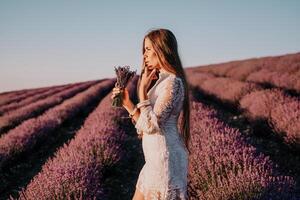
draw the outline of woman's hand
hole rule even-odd
[[[114,87],[113,90],[111,98],[112,99],[117,95],[122,92],[123,92],[122,105],[122,106],[126,108],[127,107],[129,107],[132,103],[130,99],[128,89],[126,87],[123,89],[122,89],[119,87]]]
[[[145,93],[148,89],[151,83],[155,76],[155,73],[157,69],[156,68],[151,71],[149,71],[147,67],[145,67],[145,71],[142,76],[140,84],[140,89],[139,87],[140,93],[143,92]]]

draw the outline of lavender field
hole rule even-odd
[[[190,85],[191,107],[191,153],[189,157],[188,194],[190,200],[231,200],[300,199],[300,53],[279,56],[256,58],[190,68],[185,68],[188,81]],[[144,162],[141,140],[137,136],[135,129],[124,108],[112,108],[110,98],[116,79],[102,79],[84,82],[7,92],[0,94],[0,199],[26,199],[30,200],[43,199],[79,199],[130,200],[134,194],[136,181]],[[132,100],[137,103],[136,87],[139,76],[135,76],[127,86]]]

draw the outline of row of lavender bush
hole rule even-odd
[[[80,130],[76,134],[75,138],[67,145],[58,150],[54,157],[46,162],[41,171],[20,194],[20,199],[69,199],[107,199],[108,195],[103,184],[105,180],[103,175],[106,169],[111,167],[123,158],[125,153],[122,146],[126,138],[124,126],[115,122],[118,121],[127,114],[124,109],[115,109],[111,107],[110,93],[102,101],[94,111],[89,116]],[[131,84],[128,91],[131,93],[135,91],[135,84]]]
[[[67,86],[64,84],[62,85],[55,85],[43,87],[34,88],[30,88],[24,89],[14,90],[2,92],[0,94],[0,103],[3,97],[5,97],[5,98],[9,96],[13,96],[23,94],[27,92],[40,91],[38,90],[52,88],[56,87]]]
[[[190,68],[186,71],[195,72],[203,72],[210,73],[216,76],[227,77],[242,81],[251,81],[259,83],[267,83],[274,86],[283,88],[290,89],[300,92],[300,53],[295,53],[297,54],[292,54],[280,56],[267,57],[259,58],[253,58],[245,60],[237,61],[232,61],[224,63],[214,64],[199,67],[195,68]]]
[[[30,96],[34,95],[34,94],[42,92],[48,90],[49,88],[53,88],[53,86],[50,87],[34,89],[22,92],[14,93],[13,93],[9,95],[4,96],[0,98],[0,107],[1,107],[8,104],[19,101]],[[58,85],[57,87],[59,87]]]
[[[6,97],[5,98],[12,95],[23,93],[31,89],[21,89],[19,90],[14,90],[2,92],[0,94],[0,100],[2,97]]]
[[[1,116],[7,112],[11,112],[11,111],[26,105],[28,105],[37,101],[53,95],[64,90],[69,88],[73,86],[75,84],[68,84],[67,86],[53,87],[50,88],[45,91],[43,91],[39,93],[35,93],[34,95],[30,96],[27,98],[23,98],[22,100],[10,103],[11,104],[2,105],[4,106],[0,107],[0,116]]]
[[[296,98],[291,97],[285,94],[282,90],[276,89],[269,89],[265,90],[254,83],[243,82],[229,78],[221,77],[213,77],[213,75],[206,73],[198,73],[200,72],[194,74],[195,77],[190,78],[190,84],[201,89],[206,93],[217,97],[225,102],[229,102],[234,104],[244,111],[247,117],[252,121],[254,120],[265,119],[273,130],[281,136],[283,136],[287,144],[291,144],[296,147],[300,145],[300,101]]]
[[[246,79],[246,81],[260,83],[266,83],[278,87],[293,90],[300,92],[300,73],[296,74],[291,74],[288,72],[283,72],[271,71],[267,69],[261,69],[261,70],[251,73]]]
[[[296,98],[288,96],[281,90],[277,89],[266,89],[268,90],[256,91],[251,93],[244,96],[240,101],[240,106],[245,112],[248,117],[252,120],[261,119],[265,119],[268,123],[276,132],[281,134],[284,138],[286,143],[292,145],[297,148],[300,148],[300,101]]]
[[[24,89],[12,91],[8,91],[6,92],[0,93],[0,107],[7,104],[13,103],[17,101],[19,101],[23,99],[44,91],[46,91],[50,89],[53,89],[68,86],[81,84],[87,81],[81,81],[83,82],[69,83],[70,84],[55,85],[43,87],[35,88]]]
[[[189,79],[189,83],[193,86],[198,88],[202,90],[207,94],[212,95],[222,100],[230,103],[237,104],[242,97],[251,92],[259,90],[262,90],[262,88],[256,84],[254,83],[243,82],[229,78],[223,77],[215,77],[214,75],[207,73],[201,73],[197,72],[199,73],[194,73]]]
[[[216,116],[216,112],[200,103],[196,102],[192,102],[191,108],[191,149],[192,153],[189,158],[189,182],[188,193],[191,200],[201,199],[210,200],[239,199],[297,199],[295,188],[295,183],[293,178],[278,174],[274,164],[270,160],[270,159],[257,151],[253,146],[249,145],[238,130],[232,128],[220,121]]]
[[[0,117],[0,133],[3,133],[17,125],[21,123],[25,120],[36,116],[48,109],[63,102],[65,100],[75,95],[80,92],[85,90],[90,87],[96,83],[96,81],[91,81],[81,84],[73,86],[70,88],[62,91],[48,98],[37,101],[25,106],[7,113],[4,115]]]
[[[112,88],[113,84],[113,80],[106,80],[108,81],[103,81],[91,87],[85,91],[78,94],[70,99],[66,100],[61,104],[49,110],[40,116],[26,121],[19,126],[11,130],[6,134],[0,137],[0,170],[8,162],[12,160],[25,153],[29,152],[42,140],[48,137],[51,137],[51,133],[57,128],[65,121],[72,118],[74,116],[80,111],[84,109],[91,103],[107,94],[108,91]]]

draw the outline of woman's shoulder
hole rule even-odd
[[[183,82],[182,78],[174,74],[170,74],[166,79],[165,82],[171,84],[169,83],[174,84],[178,84],[176,85],[180,84],[183,84]]]
[[[168,89],[181,88],[179,87],[183,88],[183,82],[182,78],[174,74],[170,74],[163,82],[162,80],[161,88]]]

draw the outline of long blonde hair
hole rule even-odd
[[[148,38],[151,42],[154,50],[158,57],[159,62],[161,67],[162,67],[167,71],[174,74],[182,79],[184,86],[183,115],[181,119],[180,128],[180,135],[183,139],[186,147],[190,154],[189,144],[190,136],[190,116],[189,93],[189,88],[185,73],[178,53],[178,47],[176,38],[174,34],[170,30],[166,29],[155,29],[149,31],[144,37],[142,50],[143,56],[145,51],[144,47],[145,43],[145,39]],[[138,81],[137,93],[140,85],[141,78],[145,70],[145,60],[143,59],[142,67],[142,71]],[[153,86],[156,80],[153,80],[148,90]]]

